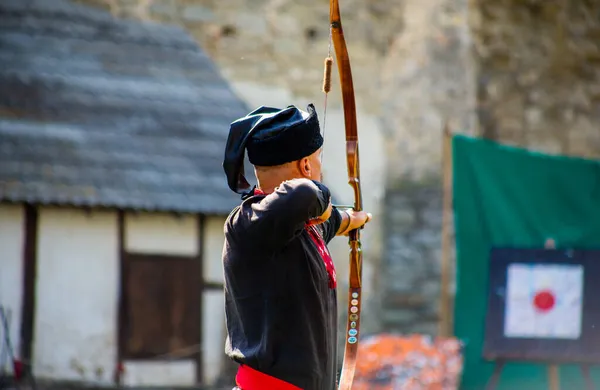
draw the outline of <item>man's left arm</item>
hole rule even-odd
[[[339,227],[335,235],[342,235],[346,236],[352,230],[357,229],[362,227],[372,219],[372,215],[364,211],[355,211],[352,209],[346,209],[341,212],[341,222]]]
[[[321,224],[323,231],[323,237],[325,242],[328,243],[336,236],[339,230],[342,223],[343,213],[335,207],[331,207],[331,213],[329,217],[326,221]]]
[[[347,236],[350,231],[362,227],[371,220],[372,216],[371,214],[363,211],[357,212],[351,209],[345,210],[340,210],[335,207],[332,207],[331,216],[322,225],[324,232],[324,240],[328,243],[336,236],[341,236],[339,235]]]

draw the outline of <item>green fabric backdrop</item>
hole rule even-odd
[[[486,140],[455,136],[453,140],[453,191],[457,253],[457,287],[454,318],[455,335],[466,342],[464,371],[461,390],[482,390],[493,371],[493,364],[482,360],[482,352],[487,293],[488,252],[492,246],[520,247],[525,248],[542,247],[547,238],[554,238],[558,248],[600,248],[600,162],[559,156],[550,156],[501,145]],[[503,370],[498,390],[544,390],[548,389],[545,366],[521,363],[509,363]],[[575,390],[584,388],[578,366],[569,365],[560,367],[561,383],[563,390]],[[593,369],[593,376],[600,389],[600,372]]]

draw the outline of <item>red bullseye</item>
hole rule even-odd
[[[546,312],[550,310],[554,307],[555,303],[555,296],[550,290],[544,290],[537,293],[534,298],[533,303],[537,310],[542,312]]]

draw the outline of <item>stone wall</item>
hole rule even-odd
[[[386,155],[388,159],[386,188],[385,259],[386,282],[382,284],[383,303],[382,329],[431,334],[437,334],[439,319],[442,202],[441,177],[442,131],[446,121],[454,132],[473,134],[477,129],[475,82],[478,67],[473,58],[471,36],[469,28],[470,5],[467,1],[434,0],[426,1],[405,1],[404,10],[405,27],[402,34],[398,35],[385,61],[382,73],[383,83],[383,112],[384,128],[388,136]]]
[[[480,105],[479,117],[483,135],[507,143],[519,145],[542,151],[588,157],[600,157],[600,77],[600,1],[481,0],[477,19],[473,25],[477,60],[481,69],[478,78],[477,92]]]
[[[382,328],[391,331],[437,334],[438,328],[438,298],[440,294],[439,274],[440,244],[441,240],[440,231],[442,214],[439,189],[433,186],[422,185],[400,188],[396,191],[389,191],[386,203],[390,211],[386,229],[389,233],[385,250],[385,262],[383,266],[387,270],[385,284],[388,288],[383,300],[386,310],[382,316]]]

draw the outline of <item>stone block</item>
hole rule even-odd
[[[178,16],[178,9],[175,3],[171,2],[172,1],[166,2],[158,2],[154,1],[149,7],[149,11],[151,15],[156,15],[161,17],[165,17],[174,18]]]
[[[421,214],[425,225],[433,229],[440,229],[442,224],[443,217],[441,193],[437,199],[436,198],[435,204],[432,204],[424,210]]]
[[[209,8],[198,5],[188,5],[183,8],[181,15],[184,21],[189,22],[210,22],[215,20],[215,15],[213,11]]]
[[[390,267],[386,273],[384,279],[386,290],[390,293],[406,293],[414,291],[414,284],[412,271],[410,275],[399,277],[396,275],[403,275]],[[406,270],[406,267],[397,267],[402,269]]]
[[[415,223],[416,217],[414,210],[400,208],[396,208],[390,211],[390,222],[395,228],[399,228],[400,230],[404,230],[411,226]]]
[[[251,34],[260,36],[263,38],[268,35],[269,31],[268,31],[266,18],[262,15],[258,13],[239,12],[235,17],[235,21],[240,30],[243,30],[245,34]]]
[[[431,322],[422,322],[418,323],[414,328],[413,326],[413,331],[417,333],[426,335],[435,336],[438,334],[438,329],[439,325],[438,322],[433,322],[429,321]]]
[[[441,246],[441,238],[440,234],[441,224],[439,224],[436,229],[427,229],[419,230],[415,231],[411,238],[412,243],[421,247],[422,248],[433,248]]]
[[[422,295],[422,296],[426,297],[428,302],[431,302],[431,300],[437,301],[439,297],[440,291],[440,286],[441,288],[439,277],[439,272],[433,272],[420,286],[419,291]]]
[[[427,298],[422,295],[417,294],[413,293],[396,293],[388,294],[384,299],[383,303],[385,307],[392,309],[408,308],[415,309],[424,307],[427,303]]]
[[[108,0],[74,0],[74,2],[81,4],[82,4],[107,11],[111,11],[111,6]]]
[[[282,56],[297,55],[302,52],[301,41],[295,37],[293,38],[283,38],[277,39],[274,43],[274,50],[277,56]]]
[[[382,315],[382,319],[383,323],[390,325],[390,324],[397,325],[407,325],[413,323],[417,319],[418,313],[413,310],[405,310],[399,309],[401,310],[386,310]]]

